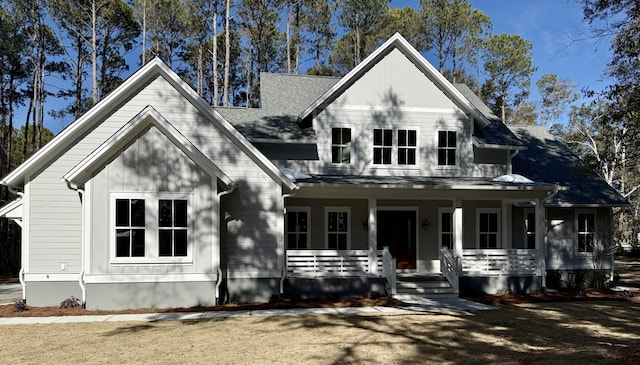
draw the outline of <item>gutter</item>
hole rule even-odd
[[[78,282],[81,289],[82,295],[82,308],[86,309],[86,286],[84,281],[85,271],[85,243],[86,239],[85,234],[85,230],[86,218],[84,210],[85,198],[85,190],[81,188],[77,185],[67,180],[66,183],[68,188],[77,192],[80,196],[81,202],[83,209],[82,215],[81,240],[81,270],[79,276]]]

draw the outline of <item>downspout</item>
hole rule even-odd
[[[24,269],[21,264],[21,267],[18,276],[19,281],[22,287],[22,299],[25,304],[26,302],[26,283],[24,277],[25,276]],[[18,195],[24,203],[24,193],[11,186],[7,185],[9,192],[13,194]]]
[[[221,304],[218,303],[220,296],[220,287],[222,283],[223,279],[223,273],[221,269],[221,262],[222,261],[218,260],[218,264],[217,271],[218,278],[215,289],[215,300],[216,304]],[[232,182],[229,188],[218,193],[217,192],[218,206],[218,210],[220,213],[220,205],[221,197],[232,193],[237,190],[237,183]],[[221,243],[219,239],[218,244],[219,248]],[[218,232],[218,237],[220,237],[220,229]],[[218,251],[218,256],[220,256],[220,249]]]
[[[280,294],[284,294],[284,282],[287,276],[286,253],[286,247],[284,247],[281,265],[282,271],[280,282]],[[291,191],[290,193],[286,193],[282,195],[283,209],[283,215],[286,215],[287,211],[285,201],[286,199],[295,195],[299,189],[299,186],[296,185]],[[283,234],[284,236],[284,231]]]
[[[80,196],[81,201],[83,209],[82,215],[81,240],[81,270],[79,276],[78,282],[81,289],[82,295],[82,308],[86,308],[86,286],[84,281],[85,269],[85,241],[86,239],[85,234],[85,230],[86,218],[84,210],[85,198],[85,191],[77,185],[70,182],[71,181],[66,181],[68,188],[77,192]]]
[[[508,160],[507,163],[507,174],[512,174],[512,160],[515,156],[519,154],[520,150],[514,150],[514,152],[510,155]]]

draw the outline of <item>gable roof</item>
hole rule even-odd
[[[266,73],[260,73],[261,108],[216,107],[217,111],[233,124],[245,137],[252,141],[275,141],[305,143],[315,143],[315,131],[311,128],[301,128],[297,123],[298,114],[312,103],[329,88],[337,82],[340,78],[303,75],[290,75]]]
[[[480,147],[486,148],[518,150],[527,149],[524,145],[511,131],[472,90],[466,84],[454,84],[464,97],[472,103],[485,117],[490,123],[482,128],[476,127],[474,131],[474,144]]]
[[[473,117],[474,121],[482,127],[486,126],[490,123],[482,113],[468,100],[412,46],[398,33],[395,34],[328,90],[314,102],[305,109],[298,117],[299,123],[318,113],[348,89],[352,85],[394,49],[398,49],[427,77],[448,97],[459,107],[468,114]]]
[[[513,172],[524,176],[532,180],[565,186],[570,189],[558,192],[556,196],[548,201],[546,205],[565,206],[624,206],[630,204],[619,193],[599,177],[588,172],[579,157],[572,152],[566,145],[541,126],[508,126],[520,139],[527,148],[512,159],[513,167]]]
[[[132,75],[120,86],[108,95],[92,108],[61,132],[50,142],[4,178],[0,183],[4,185],[21,188],[27,176],[38,171],[48,165],[71,145],[81,138],[97,124],[133,95],[142,87],[157,77],[163,77],[184,97],[201,112],[203,116],[213,123],[234,143],[240,148],[275,181],[279,182],[290,190],[296,189],[296,185],[287,177],[224,118],[216,111],[185,82],[158,58],[155,58]]]
[[[136,138],[142,130],[153,125],[195,163],[212,176],[216,176],[219,179],[228,187],[234,182],[206,156],[199,150],[183,135],[156,110],[150,106],[147,107],[115,133],[101,145],[66,174],[62,177],[66,182],[77,184],[83,184],[90,178],[93,172],[107,164],[114,154],[121,151],[132,139]]]

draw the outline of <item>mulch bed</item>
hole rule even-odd
[[[618,292],[607,289],[590,289],[583,295],[573,292],[547,292],[527,295],[510,293],[506,294],[502,294],[471,296],[460,296],[466,299],[494,306],[511,305],[529,303],[546,303],[557,302],[580,301],[616,300],[640,303],[640,292]]]

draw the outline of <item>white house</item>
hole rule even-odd
[[[577,157],[541,127],[506,127],[467,87],[450,83],[397,33],[343,78],[261,74],[261,109],[212,108],[160,60],[153,60],[1,181],[20,197],[0,210],[1,215],[19,222],[22,228],[22,280],[25,300],[31,305],[56,305],[72,295],[82,299],[88,308],[106,309],[211,305],[221,301],[265,300],[283,293],[306,296],[376,290],[389,292],[531,291],[546,287],[546,275],[550,270],[594,269],[593,247],[611,234],[611,208],[628,203],[602,180],[582,172]],[[598,267],[612,269],[610,255]]]

